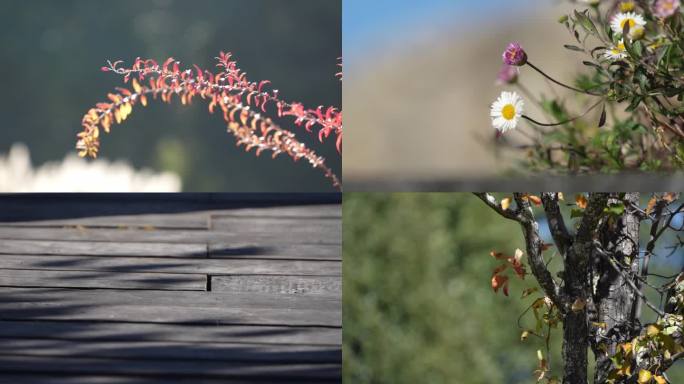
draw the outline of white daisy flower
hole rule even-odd
[[[523,114],[524,102],[522,98],[515,92],[505,92],[505,90],[491,106],[490,115],[493,127],[503,133],[509,130],[516,128],[519,120]]]
[[[610,60],[619,60],[627,57],[626,49],[625,47],[624,40],[621,39],[618,44],[609,49],[604,52],[604,57]]]
[[[630,28],[629,37],[633,39],[637,39],[642,37],[644,33],[644,27],[646,24],[646,22],[642,15],[632,12],[625,13],[619,13],[614,16],[611,21],[611,29],[616,33],[622,33],[626,24],[629,23]]]

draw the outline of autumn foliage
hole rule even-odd
[[[247,152],[254,149],[257,156],[266,151],[270,151],[273,158],[284,153],[296,161],[303,159],[315,168],[320,169],[336,188],[341,189],[341,182],[334,172],[326,165],[325,160],[299,140],[294,132],[280,127],[267,114],[272,113],[280,117],[292,117],[294,125],[316,135],[321,143],[334,136],[338,153],[342,151],[342,111],[332,106],[311,109],[298,102],[287,102],[280,97],[278,90],[270,89],[270,81],[265,80],[257,82],[249,80],[246,73],[239,68],[230,53],[221,52],[216,58],[218,71],[214,73],[194,65],[192,69],[180,68],[180,62],[171,57],[161,64],[154,60],[137,58],[131,67],[122,67],[122,61],[108,62],[101,70],[122,75],[125,84],[129,84],[130,88],[117,87],[114,92],[108,94],[108,101],[98,103],[85,114],[82,120],[83,129],[78,135],[77,148],[81,157],[96,157],[99,151],[101,130],[108,134],[113,124],[122,124],[137,105],[146,106],[151,99],[169,103],[176,97],[183,105],[188,105],[198,98],[208,103],[208,111],[222,113],[228,132],[234,136],[238,146],[243,146]]]

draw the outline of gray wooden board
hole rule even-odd
[[[282,243],[273,246],[263,242],[250,244],[238,245],[231,243],[215,243],[209,244],[209,258],[252,258],[275,259],[327,260],[341,260],[342,256],[342,245],[320,244],[292,244],[290,245]]]
[[[0,269],[0,286],[9,287],[44,287],[67,288],[89,288],[122,289],[171,290],[183,290],[206,291],[207,283],[207,275],[194,274],[139,273],[99,271],[65,271],[43,270],[9,269]],[[2,263],[2,256],[0,256],[0,266]]]
[[[341,261],[333,261],[237,259],[190,259],[147,257],[104,257],[82,256],[40,255],[0,255],[0,268],[11,269],[59,270],[70,271],[129,272],[168,273],[189,273],[213,275],[227,275],[231,274],[252,275],[288,275],[311,276],[341,276]]]
[[[195,229],[207,229],[208,225],[210,212],[191,212],[189,213],[155,214],[122,215],[102,216],[94,216],[74,218],[41,220],[21,221],[4,221],[2,225],[9,226],[15,226],[22,227],[26,226],[37,227],[52,227],[75,226],[112,228],[126,227],[145,228],[172,228]]]
[[[119,256],[145,256],[168,257],[194,257],[207,258],[207,244],[181,244],[130,242],[110,242],[74,241],[28,240],[15,240],[1,239],[0,244],[0,254],[30,254],[53,255],[96,255]]]
[[[109,358],[139,360],[174,360],[189,361],[193,360],[235,362],[270,362],[293,363],[333,363],[342,362],[341,346],[278,345],[268,344],[240,343],[184,343],[163,341],[105,342],[101,341],[91,342],[64,340],[7,338],[2,340],[0,348],[0,355]]]
[[[238,217],[214,217],[211,222],[211,226],[212,230],[226,231],[233,233],[247,235],[259,235],[263,236],[267,234],[272,237],[287,237],[314,242],[328,243],[335,244],[340,243],[342,232],[342,221],[339,219],[309,219],[266,217],[258,217],[246,219]]]
[[[37,289],[5,288],[0,296],[0,320],[28,320],[33,319],[56,320],[151,322],[160,323],[227,324],[280,325],[305,326],[328,326],[341,327],[341,301],[336,298],[312,295],[307,296],[285,295],[247,294],[181,291],[174,292],[158,291],[73,290],[55,289]]]
[[[211,286],[212,292],[259,293],[268,293],[294,295],[326,295],[341,298],[341,277],[289,276],[264,276],[242,275],[235,275],[231,276],[211,276]]]
[[[342,345],[341,328],[313,327],[263,326],[229,325],[187,325],[140,323],[62,321],[29,321],[0,321],[0,338],[21,338],[98,341],[157,341],[207,343],[226,343],[230,342],[243,343],[297,344],[331,346]]]
[[[315,205],[274,207],[248,208],[229,210],[217,212],[211,214],[212,218],[231,217],[272,217],[295,218],[341,218],[341,205],[337,204],[331,205]]]
[[[220,361],[131,360],[72,357],[67,358],[35,356],[7,356],[0,356],[0,372],[10,373],[17,372],[29,372],[34,374],[39,372],[64,373],[126,375],[152,375],[173,377],[177,375],[190,376],[202,378],[209,377],[259,378],[318,379],[339,379],[341,375],[341,364],[317,364],[239,363]]]
[[[111,253],[116,255],[137,256],[133,254],[122,254],[126,243],[135,250],[143,249],[147,254],[142,256],[170,256],[161,253],[164,249],[173,250],[170,255],[177,254],[182,248],[160,248],[156,255],[149,254],[154,247],[146,248],[141,243],[178,244],[187,245],[189,254],[201,254],[198,248],[208,243],[214,257],[248,257],[315,259],[341,259],[341,242],[338,237],[334,242],[324,241],[318,237],[289,236],[286,232],[287,228],[281,228],[282,235],[266,232],[255,234],[233,234],[217,231],[189,231],[177,230],[155,231],[144,231],[113,229],[38,228],[16,228],[0,226],[0,253],[18,253],[35,252],[28,247],[24,252],[23,248],[13,247],[20,252],[11,252],[9,241],[31,240],[38,241],[54,241],[59,250],[50,252],[64,252],[59,254],[69,254],[64,247],[80,247],[81,251],[102,254],[100,250],[107,246],[107,242],[116,243]],[[55,241],[96,243],[94,249],[92,245],[58,244]],[[124,244],[124,248],[119,248],[117,244]]]

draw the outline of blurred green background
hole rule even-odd
[[[75,140],[83,114],[97,102],[105,100],[108,92],[123,83],[117,75],[99,72],[106,59],[132,61],[138,56],[162,60],[172,55],[186,65],[194,64],[213,70],[218,51],[232,51],[240,67],[254,80],[268,79],[286,100],[302,102],[313,109],[320,104],[341,107],[341,83],[334,75],[339,71],[337,58],[341,56],[341,0],[189,0],[120,0],[115,2],[84,0],[48,0],[0,1],[0,59],[3,75],[0,109],[3,119],[0,131],[0,153],[7,152],[13,143],[22,142],[28,145],[35,166],[53,160],[60,160],[69,152],[74,152]],[[206,103],[199,101],[187,108],[174,101],[173,105],[153,103],[144,110],[140,106],[122,126],[114,126],[111,134],[103,138],[100,156],[109,159],[125,159],[137,168],[148,167],[158,171],[171,171],[180,175],[185,191],[334,191],[327,179],[303,162],[295,164],[286,155],[272,161],[268,155],[258,158],[237,148],[219,115],[209,116]],[[292,124],[292,118],[279,121],[325,158],[339,176],[341,172],[341,156],[336,152],[334,139],[320,145],[315,136]]]
[[[446,194],[387,194],[345,193],[343,209],[343,274],[343,372],[346,383],[534,383],[533,372],[537,365],[536,351],[545,345],[533,336],[521,343],[517,320],[537,295],[521,299],[521,290],[537,285],[530,276],[523,281],[511,277],[510,297],[494,293],[490,286],[491,272],[498,264],[488,253],[494,249],[510,254],[523,245],[519,224],[500,217],[474,196],[466,193]],[[551,362],[555,375],[560,374],[560,331],[553,335]],[[680,268],[682,254],[678,253],[663,264],[653,266],[654,273]],[[684,382],[684,374],[681,364],[668,372],[673,383]],[[528,313],[522,320],[523,325],[533,326],[533,315]],[[545,222],[539,222],[545,241],[550,242]],[[558,256],[550,268],[557,268]]]

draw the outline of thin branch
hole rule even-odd
[[[561,213],[558,202],[558,193],[542,193],[542,198],[544,209],[546,213],[549,230],[560,253],[564,258],[568,248],[572,245],[572,238],[568,231]]]
[[[535,220],[534,213],[525,194],[521,193],[514,193],[514,198],[519,209],[519,216],[523,217],[520,222],[525,240],[528,259],[532,273],[545,293],[558,308],[563,308],[559,287],[549,271],[542,254],[542,247],[543,243],[539,235],[539,226],[537,221]]]
[[[514,197],[517,207],[515,210],[508,209],[504,210],[500,203],[489,193],[473,193],[492,209],[500,215],[505,218],[518,222],[521,226],[526,245],[526,250],[532,274],[533,274],[547,297],[549,297],[558,308],[562,308],[561,303],[560,289],[547,268],[542,253],[542,247],[543,243],[539,235],[538,225],[528,201],[524,198],[526,194],[518,193],[514,193]]]
[[[645,281],[648,275],[650,259],[658,239],[662,233],[658,231],[662,217],[663,210],[667,207],[667,202],[661,198],[656,203],[654,210],[654,219],[651,225],[649,242],[647,243],[646,250],[641,269],[640,276]],[[641,317],[643,302],[640,297],[637,297],[633,308],[632,318],[637,319]],[[636,284],[637,289],[641,291],[643,286],[643,282],[641,279],[637,279]]]
[[[520,222],[523,219],[519,213],[520,207],[515,210],[508,209],[504,209],[498,201],[489,193],[474,193],[474,194],[500,215],[508,219]]]
[[[661,317],[665,316],[665,312],[660,309],[649,301],[645,295],[635,284],[632,280],[632,277],[627,274],[617,263],[609,253],[602,249],[601,245],[598,241],[594,241],[594,246],[597,253],[603,257],[611,266],[615,271],[622,275],[623,279],[630,287],[639,298],[648,306]]]

